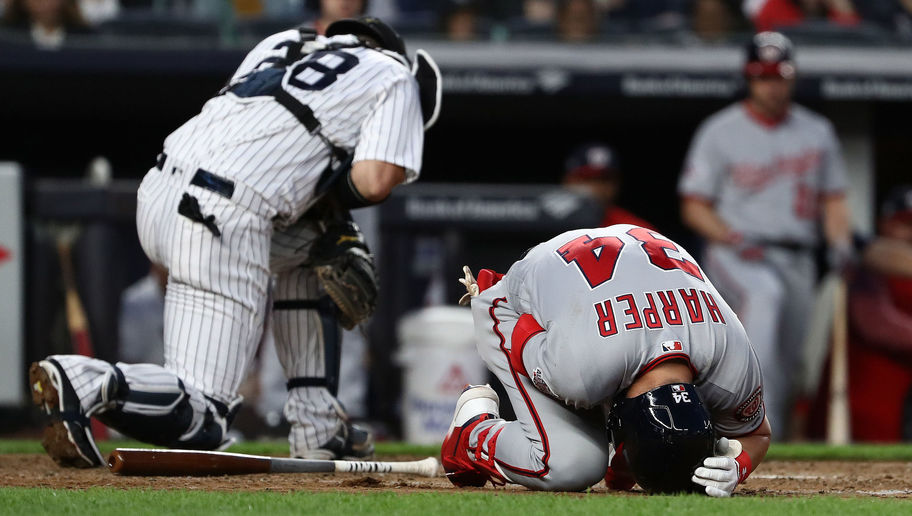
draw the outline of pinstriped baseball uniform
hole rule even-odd
[[[477,446],[478,433],[488,430],[482,450],[487,453],[494,449],[495,464],[510,481],[541,490],[583,489],[598,482],[606,472],[609,449],[603,410],[640,375],[666,359],[686,360],[695,372],[694,383],[711,415],[716,432],[730,437],[755,431],[763,419],[760,367],[740,322],[687,251],[658,233],[631,224],[569,231],[537,246],[512,266],[502,280],[472,300],[478,351],[506,388],[517,415],[517,421],[490,420],[481,422],[473,429],[469,447]],[[523,314],[531,314],[541,327],[532,330],[518,321]],[[521,365],[509,356],[522,355]]]
[[[324,376],[323,332],[340,331],[334,322],[329,328],[316,310],[269,311],[273,301],[317,299],[323,294],[313,271],[303,267],[311,244],[323,229],[322,221],[305,214],[319,198],[314,188],[330,161],[330,147],[319,137],[310,133],[291,111],[263,91],[280,87],[313,111],[323,136],[335,145],[354,152],[354,161],[378,160],[404,167],[409,182],[419,175],[423,141],[423,123],[417,85],[404,60],[398,54],[361,47],[352,35],[304,42],[301,58],[279,69],[274,66],[302,36],[294,29],[265,38],[245,59],[229,83],[236,87],[209,100],[199,113],[165,139],[163,157],[145,177],[138,192],[137,225],[141,243],[149,258],[170,270],[165,305],[165,367],[121,367],[129,384],[152,392],[173,390],[181,384],[194,401],[194,417],[200,419],[209,405],[225,431],[231,410],[242,400],[237,392],[269,318],[273,322],[279,359],[288,378]],[[324,444],[342,425],[336,401],[324,386],[291,389],[284,413],[292,425],[290,441],[293,456]],[[58,357],[85,406],[101,403],[102,384],[111,364],[80,357]]]
[[[784,436],[791,388],[791,376],[795,373],[810,311],[813,305],[816,274],[814,248],[820,241],[820,199],[825,196],[843,195],[847,186],[843,161],[833,128],[826,119],[798,105],[793,105],[785,119],[773,124],[754,115],[747,103],[736,103],[708,118],[695,134],[679,184],[679,194],[709,201],[726,224],[763,249],[763,259],[748,259],[729,246],[709,244],[704,260],[706,271],[741,318],[763,365],[767,406],[774,435]]]

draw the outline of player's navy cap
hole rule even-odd
[[[350,34],[366,36],[375,40],[384,49],[392,51],[400,54],[406,57],[406,49],[404,41],[398,33],[388,25],[378,18],[370,16],[365,16],[355,19],[344,19],[333,22],[327,27],[325,35],[328,37],[344,34]]]
[[[580,146],[573,150],[566,161],[564,181],[578,181],[596,179],[612,179],[619,175],[619,167],[616,154],[612,148],[602,143],[588,143]]]
[[[883,219],[888,219],[899,216],[903,218],[912,221],[912,186],[908,185],[903,185],[893,189],[889,194],[881,206],[881,210],[880,214]]]
[[[793,59],[793,46],[789,38],[778,32],[768,31],[756,34],[747,45],[744,73],[748,78],[777,76],[788,79],[795,76],[795,67]]]

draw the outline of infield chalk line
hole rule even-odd
[[[886,496],[903,495],[912,494],[912,490],[887,490],[869,491],[857,490],[856,493],[861,494],[876,496]]]
[[[827,478],[836,478],[836,476],[829,476],[803,475],[785,475],[763,474],[753,474],[748,478],[767,479],[777,479],[800,480],[815,480]]]

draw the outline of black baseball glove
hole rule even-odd
[[[332,223],[322,235],[314,242],[310,252],[309,262],[314,268],[323,287],[339,309],[339,322],[345,329],[351,329],[369,317],[375,309],[379,286],[373,258],[357,225],[350,221],[338,221]]]

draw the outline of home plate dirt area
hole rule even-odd
[[[11,487],[40,487],[60,489],[84,489],[94,487],[106,487],[128,489],[180,489],[214,491],[270,491],[285,492],[303,490],[309,491],[362,492],[385,490],[400,492],[457,491],[444,477],[428,478],[391,474],[263,474],[211,477],[137,477],[119,476],[101,468],[84,470],[60,468],[43,454],[5,454],[0,461],[0,485]],[[912,462],[878,461],[767,461],[762,464],[736,492],[737,496],[813,496],[820,495],[912,498]],[[622,493],[610,491],[600,484],[591,489],[591,493],[609,496],[640,496],[642,492]],[[495,489],[527,493],[523,487],[509,486]],[[424,457],[384,457],[384,460],[416,460]]]

